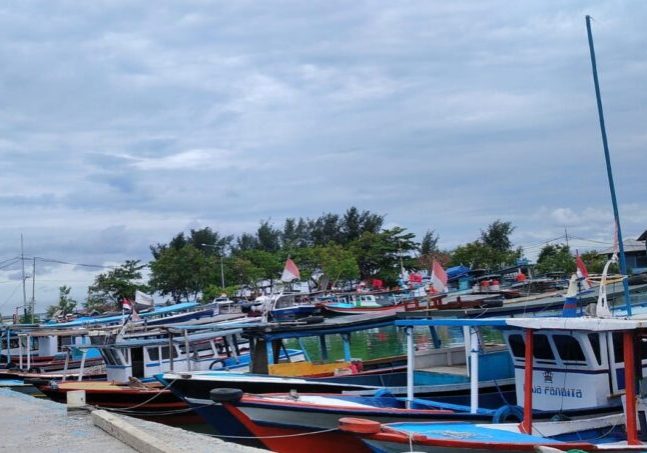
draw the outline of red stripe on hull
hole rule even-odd
[[[360,440],[353,436],[337,431],[316,434],[297,436],[293,435],[307,433],[307,431],[297,429],[263,426],[255,423],[236,407],[230,404],[224,404],[225,408],[269,449],[278,453],[327,453],[331,452],[338,453],[369,453],[370,449]],[[278,437],[272,438],[272,436],[292,436],[290,437]]]

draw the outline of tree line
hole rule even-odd
[[[289,218],[279,227],[263,219],[254,233],[243,233],[239,236],[225,235],[208,227],[178,233],[167,243],[150,245],[152,259],[148,264],[132,259],[116,268],[98,275],[90,287],[85,305],[86,310],[102,312],[116,309],[124,298],[133,299],[136,289],[148,293],[156,292],[174,302],[199,299],[206,302],[223,293],[232,295],[243,286],[257,291],[261,282],[272,284],[279,278],[287,257],[293,259],[300,269],[301,279],[321,288],[358,280],[379,279],[387,286],[396,286],[402,268],[408,271],[428,269],[435,258],[446,267],[459,265],[496,270],[516,265],[523,256],[522,247],[513,248],[510,237],[515,228],[510,222],[497,220],[487,226],[476,240],[449,250],[441,250],[438,246],[439,237],[434,230],[428,230],[418,243],[414,234],[401,227],[384,228],[384,215],[351,207],[342,214],[326,213],[316,218]],[[566,245],[546,245],[539,256],[537,268],[544,272],[555,270],[570,272],[576,267]],[[64,285],[60,289],[59,303],[49,308],[49,313],[71,313],[78,303],[69,297],[70,288]],[[582,256],[597,268],[597,251]],[[147,267],[149,276],[148,282],[142,281]]]

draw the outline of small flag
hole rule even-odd
[[[591,283],[587,269],[581,257],[577,253],[576,258],[576,272],[578,279],[582,281],[582,285],[583,285],[585,289],[589,289],[591,287]]]
[[[296,279],[297,281],[300,277],[300,273],[298,268],[294,262],[289,257],[286,261],[284,269],[281,277],[281,281],[285,282],[289,282]]]
[[[384,282],[380,279],[372,279],[371,286],[376,289],[382,289],[384,285]]]
[[[442,266],[438,261],[434,260],[432,266],[432,273],[431,278],[432,288],[437,292],[447,292],[447,284],[448,278],[446,273]]]
[[[133,305],[131,301],[126,298],[125,297],[122,301],[122,309],[130,311],[134,310],[133,309]]]

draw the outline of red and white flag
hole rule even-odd
[[[283,272],[281,277],[281,281],[285,282],[289,282],[293,280],[297,280],[300,278],[300,274],[299,270],[294,261],[289,258],[286,261]]]
[[[447,292],[447,284],[448,278],[446,273],[442,266],[438,261],[434,260],[432,264],[432,270],[431,279],[432,287],[437,293],[443,292]]]
[[[582,284],[586,290],[591,287],[591,283],[587,269],[584,262],[578,254],[576,254],[576,272],[578,279],[582,280]]]
[[[122,301],[122,308],[123,310],[132,311],[133,309],[133,303],[129,300],[126,298],[125,297]]]

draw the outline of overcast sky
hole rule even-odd
[[[177,232],[208,226],[226,235],[254,231],[262,219],[281,225],[286,217],[316,217],[325,212],[341,213],[351,206],[386,215],[387,226],[402,225],[421,237],[427,229],[437,231],[442,249],[474,240],[487,225],[498,218],[515,224],[514,243],[534,258],[542,242],[561,236],[567,227],[574,248],[603,248],[612,241],[613,221],[595,101],[584,16],[592,15],[601,85],[624,237],[635,238],[647,228],[645,193],[647,96],[647,4],[641,1],[387,1],[49,1],[3,2],[0,6],[0,210],[0,262],[20,255],[20,234],[24,234],[24,254],[77,264],[115,265],[130,259],[150,260],[149,244],[168,242]],[[59,285],[71,286],[75,297],[82,301],[97,268],[37,262],[36,295],[38,311],[56,301]],[[19,265],[0,269],[0,313],[7,315],[23,302]]]

